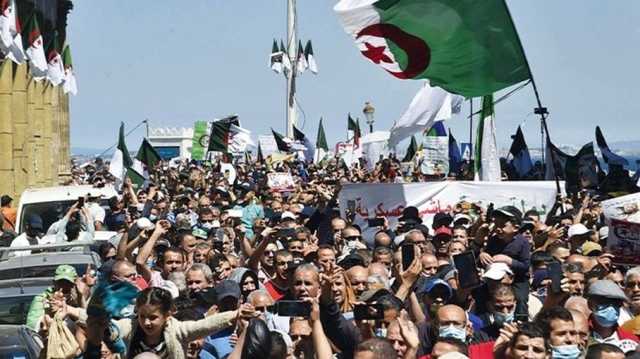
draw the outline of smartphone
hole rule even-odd
[[[78,208],[80,208],[84,206],[85,202],[85,197],[79,197],[77,202],[78,204]]]
[[[402,265],[403,270],[407,270],[410,267],[414,260],[415,256],[415,248],[413,244],[406,244],[401,247]]]
[[[368,220],[368,226],[371,227],[380,227],[384,225],[384,218],[371,218],[369,219]]]
[[[551,278],[551,293],[557,294],[562,292],[561,286],[561,282],[563,275],[561,265],[561,263],[554,261],[548,264],[548,272]]]
[[[381,303],[377,303],[375,304],[356,304],[353,309],[354,317],[355,320],[382,320],[384,317],[384,309]]]
[[[488,221],[490,221],[493,216],[494,208],[494,204],[492,203],[490,203],[487,208],[486,215]]]
[[[354,200],[348,200],[347,203],[347,207],[348,211],[353,212],[355,212],[356,206],[356,201]]]
[[[277,302],[273,305],[268,308],[269,312],[285,317],[298,317],[309,318],[311,311],[311,303],[303,301],[292,301],[282,300]]]
[[[222,252],[224,244],[224,242],[220,240],[216,240],[214,241],[213,242],[213,249],[218,251],[221,252]]]
[[[453,256],[454,265],[457,271],[458,275],[458,280],[460,288],[474,288],[481,284],[481,281],[476,268],[476,260],[473,251],[468,251],[463,253]]]
[[[516,322],[525,323],[529,322],[529,318],[528,314],[520,314],[516,313],[515,316],[515,320]]]

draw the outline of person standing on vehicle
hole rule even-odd
[[[94,223],[86,206],[80,206],[80,202],[76,202],[73,206],[70,207],[66,214],[61,220],[57,222],[57,230],[55,234],[56,239],[56,243],[72,242],[77,240],[84,241],[89,241],[93,240],[95,230]]]
[[[11,207],[11,204],[13,200],[9,195],[3,195],[0,199],[0,214],[4,219],[2,226],[3,231],[11,231],[15,232],[16,230],[15,225],[17,216],[16,209]]]
[[[53,244],[55,240],[54,238],[41,236],[44,231],[42,218],[38,214],[34,214],[29,217],[25,225],[25,231],[16,237],[11,243],[10,247],[24,247],[36,245]],[[9,256],[13,257],[30,255],[32,250],[26,250],[24,251],[18,251],[10,252]]]

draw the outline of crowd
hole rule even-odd
[[[449,213],[436,213],[431,226],[424,223],[415,207],[405,207],[396,227],[383,217],[373,237],[363,236],[362,229],[353,223],[353,213],[340,214],[337,198],[343,183],[417,181],[419,174],[401,172],[397,160],[383,159],[373,171],[343,168],[332,161],[318,166],[289,161],[274,163],[251,162],[235,165],[236,174],[220,170],[219,165],[192,162],[162,163],[150,170],[150,180],[140,189],[125,180],[120,196],[109,199],[109,210],[102,210],[94,197],[79,202],[48,230],[37,217],[28,219],[27,230],[10,243],[35,244],[44,233],[54,234],[57,242],[91,240],[94,231],[116,231],[118,235],[97,247],[103,266],[79,273],[69,265],[58,266],[51,288],[33,299],[26,324],[46,338],[45,354],[64,352],[67,357],[100,358],[398,358],[611,358],[638,357],[640,318],[640,268],[622,267],[606,249],[608,231],[599,203],[602,198],[586,190],[569,197],[558,196],[556,205],[543,217],[535,210],[523,212],[512,206],[495,208],[462,201]],[[102,162],[74,170],[74,182],[105,186],[114,184]],[[268,171],[291,171],[297,183],[293,192],[272,191],[267,184]]]

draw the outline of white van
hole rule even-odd
[[[24,191],[20,198],[20,203],[17,212],[16,228],[18,233],[24,232],[26,220],[30,215],[37,214],[42,218],[44,229],[48,229],[52,224],[64,216],[70,207],[79,200],[78,198],[87,196],[100,198],[99,204],[106,209],[108,209],[108,199],[118,194],[113,187],[109,187],[97,188],[90,185],[76,185],[74,186],[64,186],[37,188],[29,188]],[[100,231],[96,231],[95,240],[105,240],[114,236],[116,232]]]

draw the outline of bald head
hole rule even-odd
[[[160,359],[160,355],[159,357],[157,354],[149,352],[144,352],[135,356],[134,359]]]
[[[383,277],[388,279],[388,271],[387,266],[382,263],[377,262],[373,262],[372,264],[371,262],[368,268],[368,274],[369,276],[374,275],[379,275]]]
[[[581,296],[571,296],[566,300],[564,307],[567,309],[581,313],[582,313],[588,317],[591,315],[591,311],[588,305],[587,299]]]
[[[467,316],[464,310],[460,307],[456,305],[451,304],[449,305],[445,305],[438,309],[436,316],[436,319],[439,325],[443,325],[444,326],[452,324],[461,325],[467,325]]]

